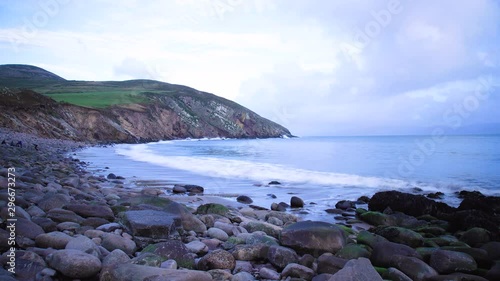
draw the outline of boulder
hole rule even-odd
[[[306,253],[317,257],[325,252],[335,253],[345,245],[346,239],[344,231],[336,225],[319,221],[302,221],[290,225],[284,228],[283,229],[280,236],[280,243],[284,246],[289,247],[300,253]]]
[[[363,213],[360,216],[361,219],[367,223],[372,225],[375,226],[395,226],[397,223],[395,218],[389,215],[378,212],[370,211]]]
[[[377,192],[369,201],[369,208],[370,210],[382,212],[388,207],[394,211],[398,211],[416,217],[428,214],[435,216],[441,213],[450,213],[455,211],[456,209],[449,206],[443,203],[431,200],[422,195],[416,195],[394,191]]]
[[[290,200],[290,206],[293,208],[302,208],[304,205],[304,203],[302,199],[296,196],[292,196]]]
[[[336,254],[336,256],[347,260],[355,259],[363,257],[366,258],[370,258],[371,253],[370,252],[367,248],[366,246],[357,244],[349,244],[340,249]]]
[[[253,201],[249,196],[243,195],[241,195],[236,198],[237,202],[239,202],[245,204],[249,204],[253,203]]]
[[[99,258],[100,256],[100,251],[97,245],[90,239],[85,236],[79,236],[73,238],[73,239],[69,241],[66,245],[65,249],[79,250],[88,254],[94,255],[95,256]]]
[[[224,250],[219,249],[208,253],[199,260],[198,265],[198,269],[202,270],[221,269],[226,269],[233,270],[235,266],[235,260],[232,254]]]
[[[198,255],[202,255],[207,253],[208,252],[208,248],[207,245],[197,240],[189,242],[185,245],[188,250],[193,253]]]
[[[218,239],[219,240],[224,241],[228,240],[229,237],[227,233],[221,229],[214,227],[208,229],[207,234],[209,237]]]
[[[420,255],[416,251],[416,250],[406,245],[396,243],[392,242],[378,242],[374,247],[370,258],[372,263],[377,266],[384,267],[395,267],[397,261],[396,257],[400,256],[415,257],[421,259]]]
[[[475,227],[470,229],[469,229],[463,233],[462,234],[459,239],[461,241],[467,243],[470,247],[481,246],[489,242],[490,242],[490,235],[489,231],[483,228]]]
[[[100,260],[96,257],[90,254],[85,253],[81,251],[69,249],[70,250],[60,250],[47,256],[47,261],[50,267],[51,267],[62,273],[65,277],[80,279],[89,278],[98,274],[101,269],[102,265]]]
[[[232,253],[235,259],[241,261],[256,261],[263,260],[267,257],[268,253],[269,247],[268,245],[262,243],[259,243],[255,244],[244,244],[236,245],[233,250]]]
[[[477,265],[475,260],[469,255],[465,253],[445,250],[437,250],[431,255],[429,264],[441,274],[446,274],[456,272],[458,271],[463,272],[469,272],[473,271],[477,269]]]
[[[330,253],[326,253],[321,255],[318,259],[317,264],[318,262],[317,271],[319,274],[324,273],[333,274],[337,272],[344,267],[347,262],[347,260],[334,256]]]
[[[278,238],[282,229],[282,228],[272,224],[266,222],[260,221],[253,221],[249,220],[241,223],[240,226],[244,228],[249,232],[251,233],[257,231],[262,231],[269,235],[273,237]]]
[[[45,248],[64,249],[69,242],[74,238],[62,232],[55,231],[55,232],[46,233],[38,235],[35,240],[37,246],[43,248]]]
[[[422,235],[416,232],[409,229],[404,228],[400,227],[390,226],[388,227],[382,227],[375,229],[375,233],[389,240],[389,241],[410,246],[410,247],[414,248],[422,246],[424,243],[424,239]]]
[[[169,241],[153,244],[148,246],[142,250],[142,253],[152,253],[161,257],[165,260],[171,259],[176,261],[179,267],[190,269],[194,268],[195,262],[193,257],[190,253],[189,249],[179,240],[167,240]]]
[[[284,278],[289,278],[287,277],[296,278],[300,278],[306,280],[311,280],[315,274],[313,270],[309,268],[296,263],[290,263],[285,267],[281,273],[281,277]]]
[[[335,204],[335,208],[342,209],[342,210],[346,210],[351,208],[355,208],[356,207],[356,203],[352,201],[346,200],[341,200]]]
[[[114,215],[112,210],[106,205],[100,205],[92,204],[94,205],[78,204],[66,204],[65,209],[72,211],[81,216],[85,218],[92,217],[96,217],[103,218],[107,220],[114,220]]]
[[[294,263],[298,263],[299,259],[299,258],[295,251],[289,248],[284,247],[280,246],[270,246],[268,250],[267,257],[267,258],[271,264],[279,269],[281,269],[285,268],[287,264]]]
[[[123,251],[129,255],[131,255],[135,252],[136,248],[136,243],[132,240],[113,233],[104,233],[106,234],[102,235],[102,239],[101,246],[105,248],[106,250],[111,251],[116,250],[114,249],[119,249]]]
[[[16,224],[16,228],[15,226],[17,236],[18,238],[23,237],[29,238],[34,240],[38,235],[45,233],[45,232],[40,226],[25,218],[18,218]]]
[[[67,195],[61,194],[53,194],[47,193],[37,204],[42,210],[46,212],[52,209],[57,208],[61,208],[70,203],[71,198]]]
[[[394,267],[398,269],[413,280],[416,281],[425,281],[432,277],[437,276],[438,272],[433,268],[421,260],[415,257],[403,256],[398,255],[394,257]]]
[[[343,268],[332,276],[328,281],[381,281],[383,280],[374,268],[369,260],[365,258],[357,258],[359,259],[354,259],[347,262]]]
[[[134,264],[117,264],[113,266],[105,268],[100,275],[100,281],[134,281],[138,280],[159,281],[165,280],[174,281],[211,281],[213,280],[210,274],[202,271],[178,269],[167,269]]]
[[[84,223],[84,218],[69,210],[65,210],[60,208],[53,208],[47,212],[47,218],[49,218],[56,222],[74,222],[80,224]]]
[[[112,251],[102,260],[102,267],[108,267],[113,266],[119,264],[124,264],[129,262],[130,260],[129,256],[126,253],[119,249],[116,249]]]
[[[126,211],[123,215],[123,224],[130,229],[132,235],[146,237],[155,239],[162,238],[168,238],[170,234],[174,231],[176,226],[180,226],[180,220],[178,216],[163,211],[147,210],[137,210],[133,211]]]

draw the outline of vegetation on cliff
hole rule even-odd
[[[290,136],[290,132],[285,128],[260,116],[239,104],[215,95],[184,86],[149,80],[111,81],[68,81],[52,73],[37,67],[25,65],[0,65],[0,108],[0,126],[41,136],[84,141],[111,142],[130,142],[180,138],[224,137],[235,138],[256,138]]]

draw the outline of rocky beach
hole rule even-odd
[[[240,197],[237,203],[210,196],[204,196],[205,188],[195,185],[178,185],[168,189],[160,186],[140,189],[129,188],[127,175],[96,176],[85,169],[85,163],[71,157],[73,151],[86,147],[85,143],[39,138],[2,129],[0,139],[6,142],[0,146],[1,229],[0,240],[2,269],[0,280],[99,280],[103,281],[142,280],[230,280],[234,281],[267,280],[312,280],[316,281],[383,280],[403,281],[408,280],[434,281],[445,280],[500,280],[500,198],[487,196],[477,192],[461,192],[456,195],[463,201],[456,209],[428,197],[440,197],[439,193],[424,196],[393,191],[382,192],[353,201],[341,200],[333,209],[324,210],[336,218],[337,224],[303,220],[299,213],[305,202],[294,196],[290,202],[277,202],[270,206],[254,206],[248,198]],[[22,146],[15,146],[21,140]]]

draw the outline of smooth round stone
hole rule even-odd
[[[217,239],[223,241],[227,241],[228,237],[229,238],[227,233],[221,229],[213,227],[208,229],[207,234],[209,237]]]

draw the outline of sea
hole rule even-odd
[[[396,190],[424,195],[437,192],[444,193],[441,201],[456,207],[461,202],[456,193],[462,190],[479,191],[486,195],[500,196],[500,135],[469,135],[465,136],[389,136],[311,137],[260,139],[195,139],[173,140],[139,144],[119,144],[103,147],[88,147],[72,156],[88,163],[88,169],[98,175],[114,174],[124,176],[133,189],[147,186],[164,187],[168,190],[176,184],[195,184],[205,187],[205,196],[214,195],[236,202],[236,196],[247,195],[253,200],[254,205],[270,208],[271,203],[290,202],[291,196],[299,196],[305,203],[305,208],[296,211],[306,219],[318,219],[326,221],[336,221],[325,210],[331,208],[340,200],[356,200],[361,196],[371,196],[379,191]],[[274,180],[281,184],[268,184]]]

